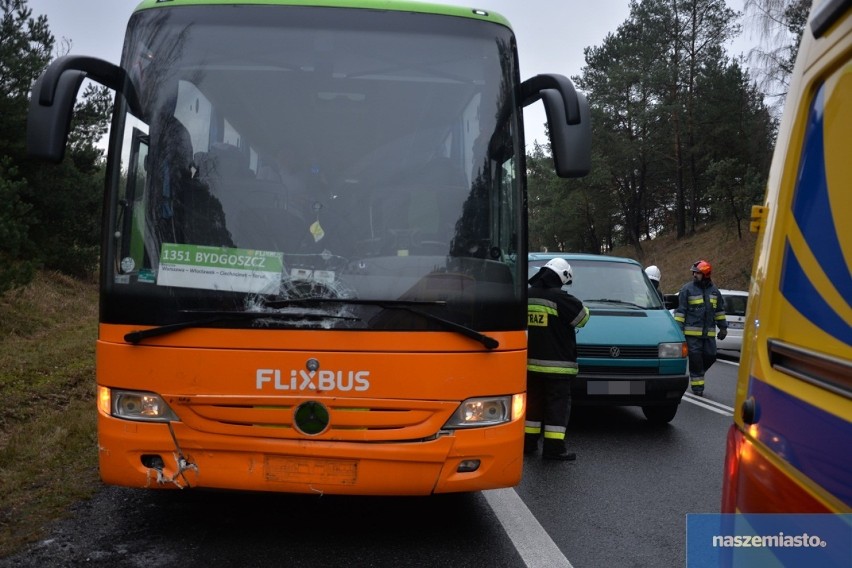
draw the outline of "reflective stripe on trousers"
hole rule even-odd
[[[544,427],[544,439],[553,439],[564,440],[567,429],[566,427],[546,425]],[[540,435],[542,431],[542,423],[537,421],[525,421],[525,434],[532,435]]]
[[[546,425],[544,429],[544,438],[549,439],[564,440],[566,435],[567,428],[565,427]]]

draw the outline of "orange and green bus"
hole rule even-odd
[[[305,493],[414,495],[510,487],[520,482],[525,404],[527,249],[523,107],[541,101],[547,113],[555,169],[561,177],[585,176],[591,162],[589,106],[564,75],[537,75],[521,82],[514,33],[504,17],[482,10],[415,2],[366,0],[143,0],[130,17],[120,66],[91,57],[65,56],[52,63],[33,88],[28,127],[29,154],[51,161],[62,160],[74,99],[84,78],[116,90],[106,166],[97,354],[98,453],[101,477],[107,484],[156,488],[211,488]]]

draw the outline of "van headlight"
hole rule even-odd
[[[665,358],[686,358],[688,355],[688,348],[686,342],[679,342],[675,343],[661,343],[658,347],[658,357],[662,359]]]
[[[160,422],[179,421],[177,416],[159,394],[150,392],[130,391],[98,387],[98,404],[101,411],[114,417],[130,420]]]
[[[522,416],[525,403],[524,394],[511,396],[489,397],[480,397],[468,399],[462,402],[444,426],[445,429],[453,429],[492,426],[509,422],[513,419],[513,415]]]

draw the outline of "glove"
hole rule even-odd
[[[717,335],[717,339],[722,340],[724,340],[727,334],[727,328],[723,328],[718,331]]]

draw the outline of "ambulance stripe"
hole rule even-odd
[[[808,477],[848,506],[852,508],[852,470],[849,466],[849,457],[852,453],[852,423],[780,390],[751,376],[749,382],[748,396],[754,397],[758,408],[757,436],[760,442],[765,445],[782,460]]]
[[[781,293],[797,311],[817,327],[823,331],[848,345],[852,346],[852,326],[825,301],[806,274],[788,240],[785,245],[780,286]]]
[[[811,103],[800,168],[792,204],[792,212],[806,245],[797,242],[795,248],[788,237],[785,245],[780,282],[780,292],[798,312],[821,330],[848,345],[852,345],[852,325],[839,309],[846,308],[831,301],[836,296],[848,302],[852,295],[852,275],[838,235],[836,222],[833,215],[825,162],[824,130],[826,126],[824,113],[827,86],[823,84]],[[807,262],[807,270],[803,262]]]
[[[825,85],[823,85],[813,100],[809,115],[800,169],[792,204],[793,214],[811,251],[825,273],[842,297],[852,298],[852,275],[844,255],[833,215],[825,166],[824,121]]]

